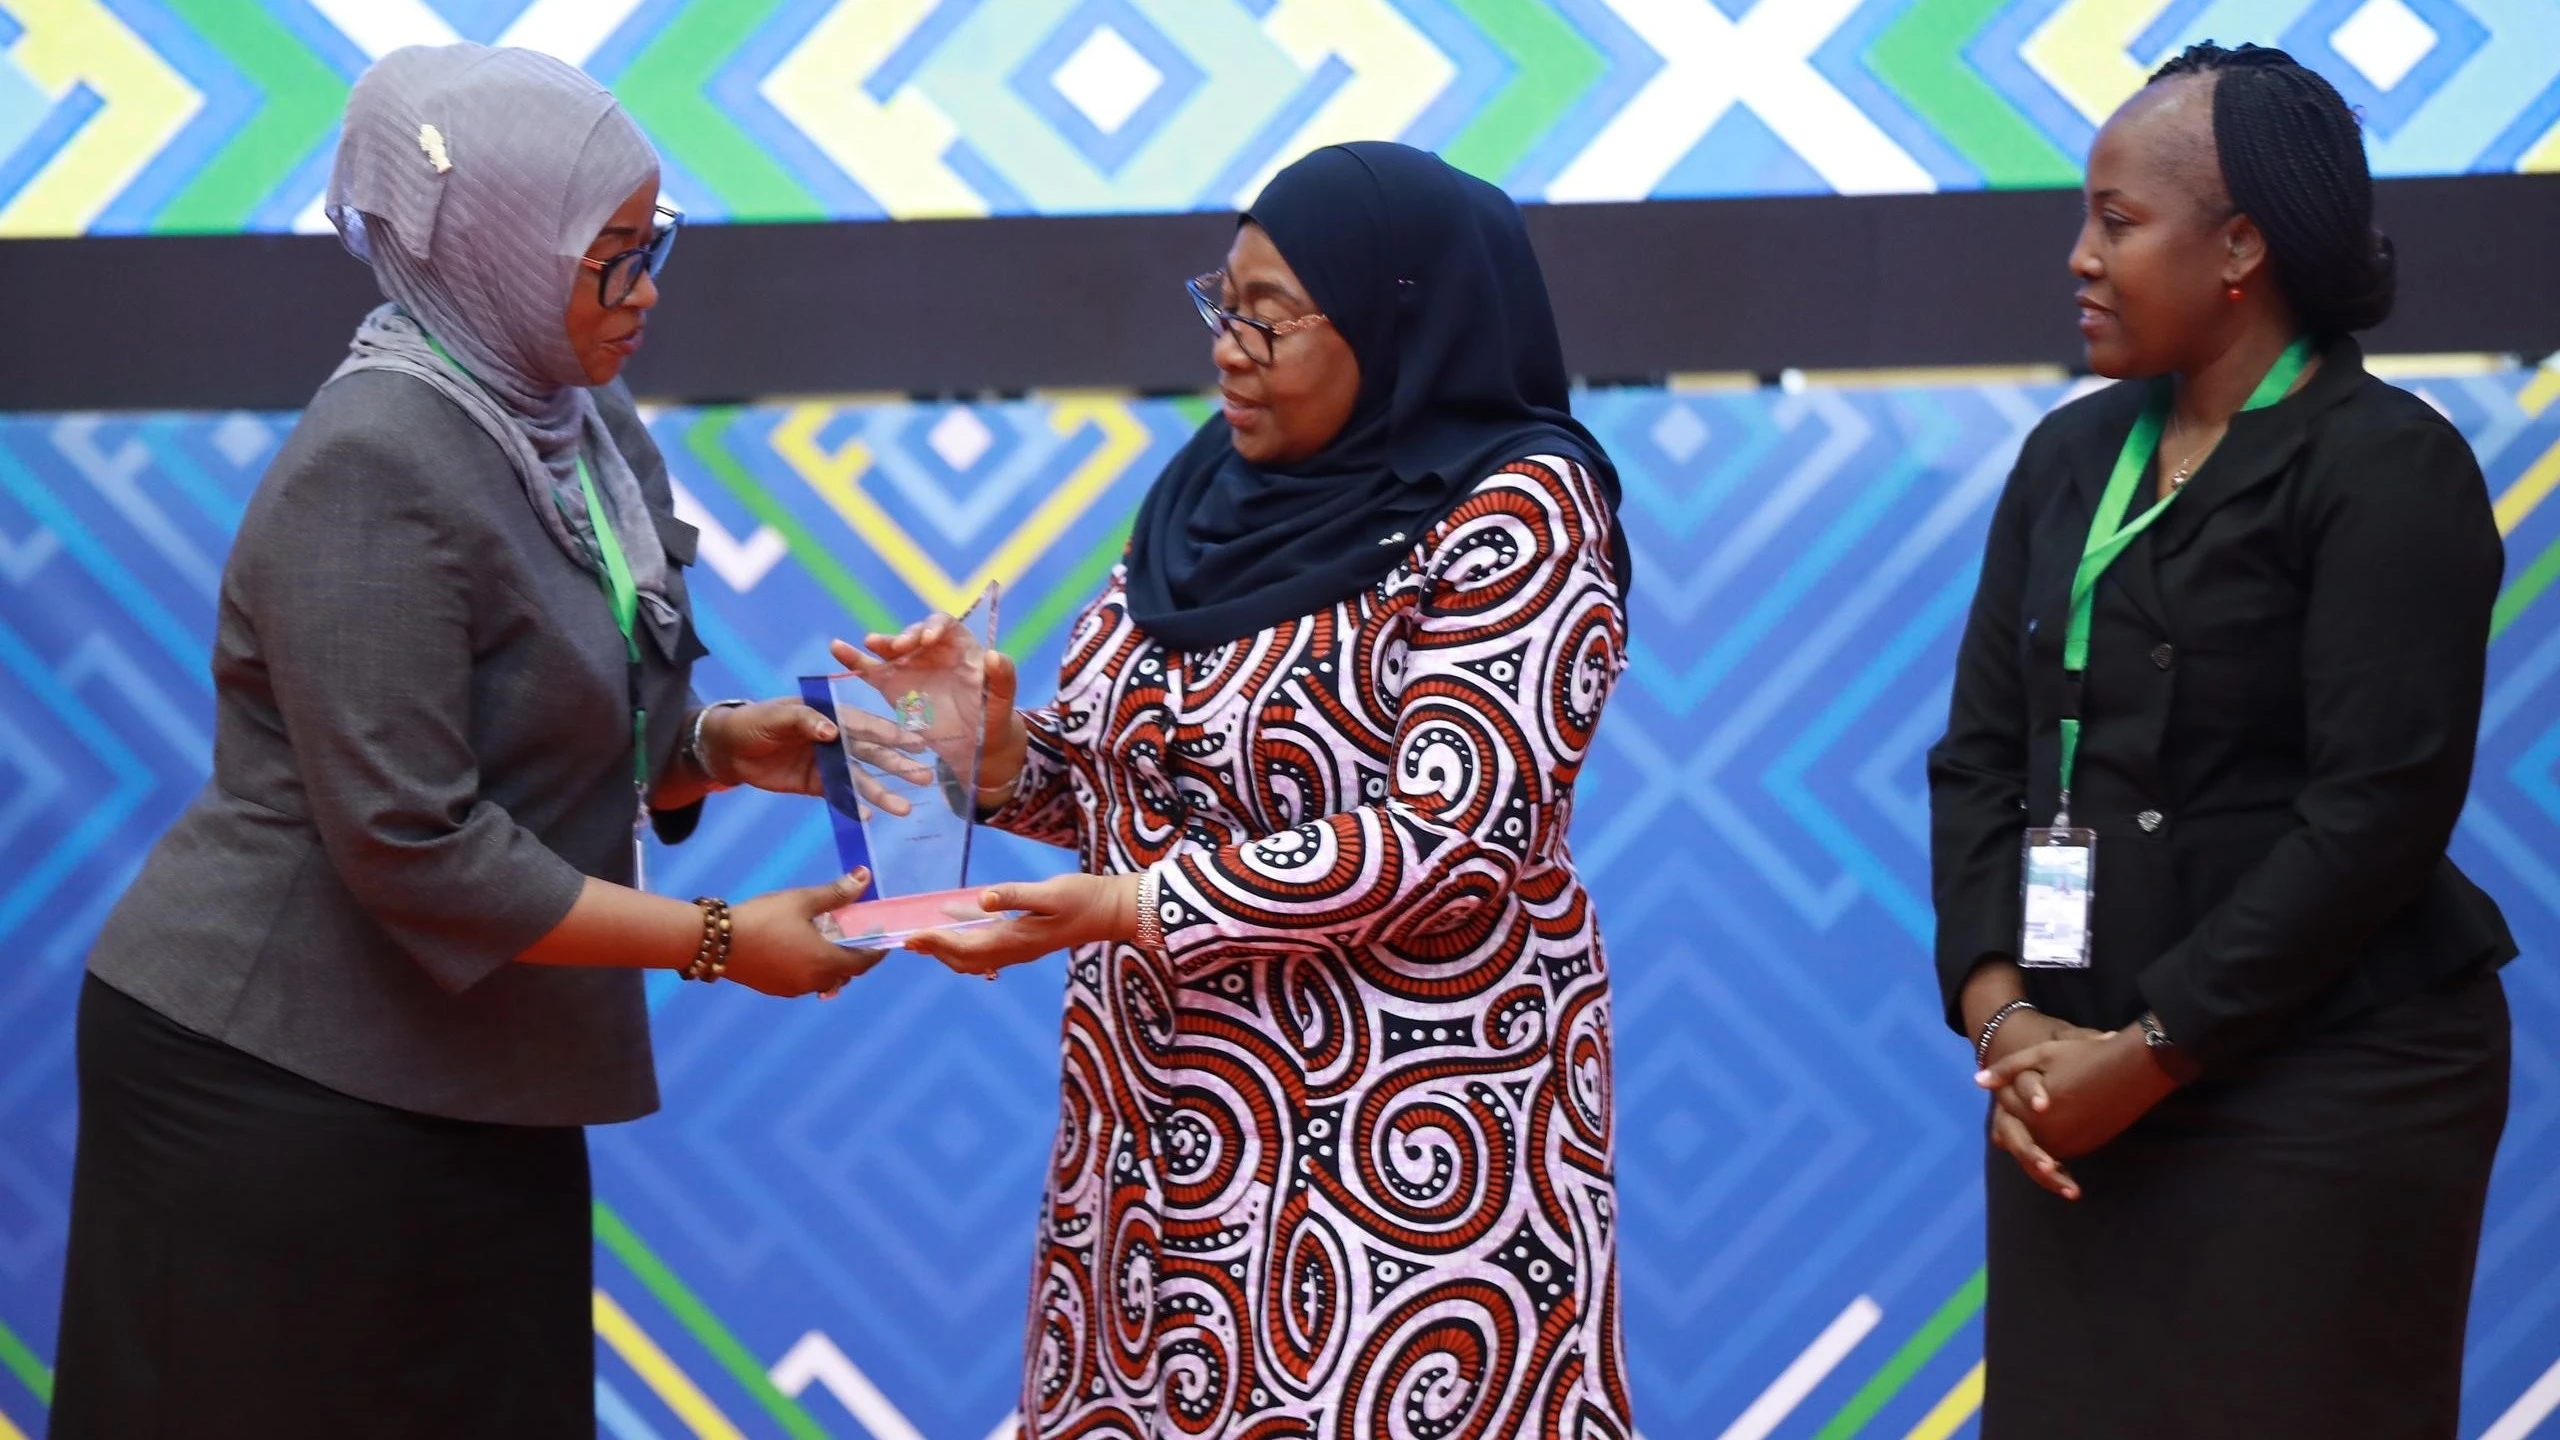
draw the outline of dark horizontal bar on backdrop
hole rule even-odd
[[[1224,213],[693,227],[684,237],[631,381],[645,397],[690,402],[865,391],[942,394],[1072,387],[1191,390],[1209,383],[1205,338],[1180,282],[1218,264],[1234,222]],[[2075,363],[2079,355],[2065,257],[2079,223],[2076,191],[2045,190],[1536,206],[1528,208],[1574,373],[1593,382],[1643,382],[1680,372]],[[359,314],[377,299],[369,274],[328,236],[229,235],[0,241],[0,409],[297,407],[332,369]],[[2560,342],[2560,175],[2480,175],[2383,182],[2376,203],[2401,255],[2400,309],[2369,345],[2386,353],[2550,353]]]

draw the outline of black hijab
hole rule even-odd
[[[1626,544],[1614,521],[1620,482],[1601,446],[1569,412],[1568,381],[1546,289],[1518,207],[1501,191],[1418,149],[1379,141],[1320,148],[1277,173],[1242,219],[1259,224],[1357,357],[1361,387],[1343,430],[1318,453],[1287,467],[1258,467],[1237,454],[1225,419],[1212,416],[1166,467],[1140,508],[1128,557],[1128,599],[1133,623],[1174,650],[1207,650],[1336,604],[1380,582],[1493,471],[1532,454],[1562,454],[1586,465],[1612,509],[1612,563],[1622,592],[1632,579]]]

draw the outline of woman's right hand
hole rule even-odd
[[[2036,1010],[2020,1009],[2003,1022],[1983,1060],[1986,1068],[2011,1053],[2053,1040],[2085,1038],[2103,1038],[2108,1032],[2082,1027]]]
[[[2024,1172],[2039,1185],[2067,1199],[2078,1199],[2078,1184],[2036,1137],[2031,1123],[2048,1102],[2042,1074],[2031,1070],[1993,1091],[1988,1117],[1988,1139],[1995,1148],[2011,1154]],[[1976,966],[1966,980],[1959,1004],[1969,1030],[1978,1033],[1993,1015],[2026,996],[2023,971],[2012,960],[1995,956]],[[1976,1071],[1986,1071],[2008,1055],[2053,1040],[2101,1036],[2103,1032],[2092,1031],[2021,1005],[2003,1019]]]
[[[1981,1069],[1988,1069],[2010,1054],[2053,1040],[2106,1038],[2107,1032],[2079,1026],[2038,1011],[2021,1009],[2004,1021],[1983,1059]],[[2016,1082],[1993,1091],[1995,1102],[2023,1122],[2029,1122],[2045,1108],[2047,1098],[2041,1073],[2032,1069],[2021,1074]]]
[[[2012,1155],[2024,1173],[2037,1184],[2066,1200],[2077,1200],[2081,1193],[2075,1179],[2044,1147],[2032,1130],[2031,1119],[2043,1110],[2048,1099],[2040,1071],[2022,1072],[2015,1082],[1992,1091],[1988,1135],[1993,1146]],[[2020,1009],[2003,1022],[1985,1056],[1982,1068],[1987,1069],[2007,1056],[2051,1040],[2104,1038],[2107,1033],[2082,1027],[2035,1010]]]
[[[842,948],[826,939],[814,925],[817,917],[860,899],[871,883],[868,870],[859,869],[830,883],[770,893],[738,904],[731,911],[732,938],[725,977],[762,993],[783,998],[832,992],[876,965],[885,951]]]
[[[928,674],[947,675],[960,682],[944,699],[968,722],[963,732],[983,735],[975,776],[979,794],[1009,793],[1025,764],[1028,732],[1015,705],[1019,677],[1010,656],[982,648],[965,625],[937,613],[894,635],[870,634],[859,647],[840,639],[831,643],[831,655],[850,672],[888,684],[883,667],[909,667]],[[956,769],[967,756],[943,756]]]

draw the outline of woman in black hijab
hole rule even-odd
[[[1213,336],[1224,406],[1170,465],[1145,503],[1126,564],[1074,627],[1055,704],[1017,713],[1010,665],[989,657],[990,733],[980,803],[991,825],[1078,851],[1084,874],[991,890],[984,903],[1019,918],[910,942],[958,969],[983,973],[1070,948],[1058,1134],[1035,1267],[1023,1410],[1028,1433],[1628,1435],[1614,1258],[1608,979],[1596,922],[1565,845],[1574,782],[1622,660],[1627,566],[1613,467],[1568,410],[1566,378],[1546,293],[1517,208],[1496,189],[1406,146],[1363,144],[1322,149],[1280,173],[1241,222],[1225,268],[1190,285]],[[869,647],[899,657],[948,643],[938,619]]]

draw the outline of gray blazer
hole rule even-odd
[[[217,693],[213,778],[157,846],[102,930],[89,967],[104,982],[190,1028],[336,1090],[403,1109],[467,1120],[564,1126],[635,1118],[658,1104],[641,972],[511,964],[567,914],[587,875],[628,883],[635,800],[626,649],[598,580],[551,541],[500,448],[461,411],[416,377],[371,370],[322,387],[261,481],[225,567],[213,661]],[[642,642],[652,773],[670,764],[686,721],[695,641],[679,568],[668,596],[689,617],[673,664]],[[692,562],[697,532],[674,518],[665,466],[624,392],[614,386],[597,397],[649,501],[671,561]],[[680,840],[699,812],[658,817],[661,836]]]

